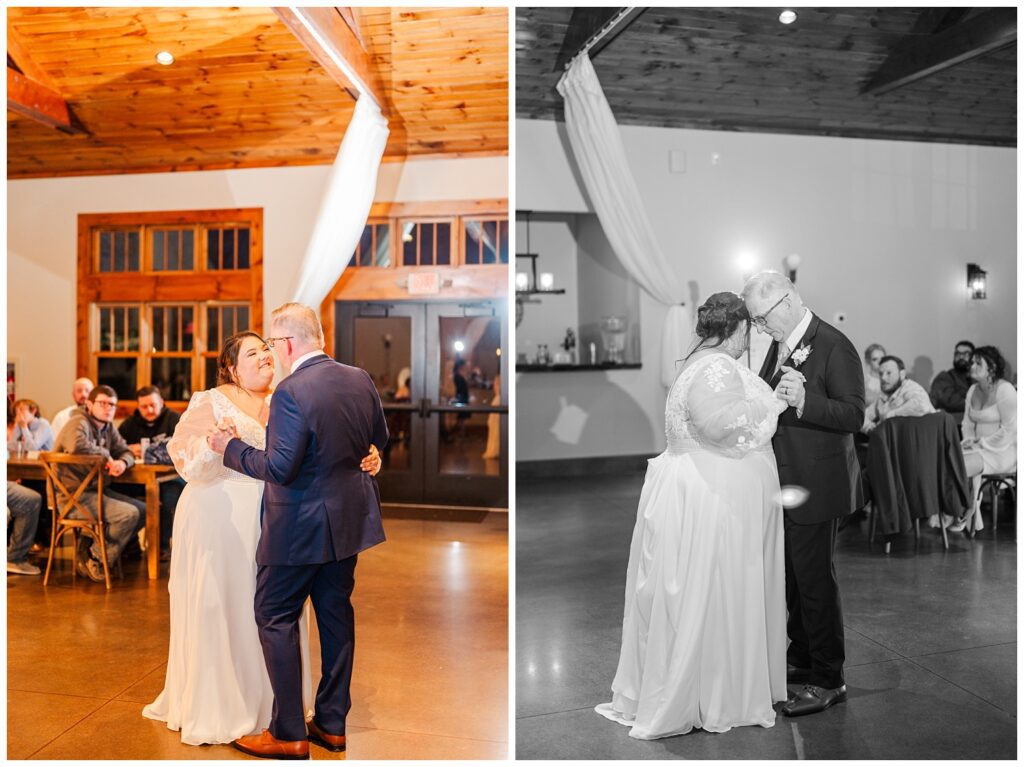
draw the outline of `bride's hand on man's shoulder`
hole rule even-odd
[[[361,460],[360,468],[363,472],[367,472],[372,476],[376,476],[380,471],[382,467],[382,460],[378,451],[375,445],[371,444],[369,453]]]

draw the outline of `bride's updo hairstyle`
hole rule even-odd
[[[218,372],[217,381],[218,385],[229,384],[239,385],[235,376],[231,369],[237,366],[240,347],[245,338],[250,337],[256,338],[262,344],[266,343],[260,335],[252,331],[243,331],[225,340],[218,361]]]
[[[749,323],[750,316],[743,299],[737,294],[726,291],[713,294],[698,308],[696,331],[699,341],[697,345],[687,358],[700,349],[717,348],[733,335],[742,323]],[[713,339],[714,343],[707,343]]]

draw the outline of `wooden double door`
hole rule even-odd
[[[375,381],[387,418],[390,437],[379,482],[384,503],[508,508],[508,405],[506,380],[508,325],[504,301],[470,301],[455,303],[400,301],[387,302],[337,301],[335,308],[335,355],[339,361],[365,369]]]

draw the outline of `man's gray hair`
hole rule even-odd
[[[756,296],[762,299],[777,295],[779,293],[788,292],[798,300],[799,295],[793,283],[779,271],[767,270],[758,273],[749,278],[743,287],[741,295],[745,300],[752,296]]]
[[[282,330],[288,335],[322,349],[324,345],[324,338],[321,324],[317,313],[311,308],[302,304],[291,302],[282,305],[272,311],[271,324]]]

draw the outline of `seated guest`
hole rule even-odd
[[[105,470],[113,477],[118,477],[134,465],[134,456],[113,424],[117,401],[116,392],[109,386],[101,385],[92,389],[88,395],[84,409],[73,411],[65,427],[57,437],[55,451],[78,455],[98,455],[106,459]],[[127,542],[145,520],[145,503],[109,489],[109,485],[104,490],[103,506],[108,564],[115,562]],[[104,581],[99,541],[94,541],[90,550],[83,546],[76,554],[76,565],[81,574],[97,582]],[[60,465],[57,474],[69,490],[74,490],[89,471],[84,467]],[[80,503],[95,514],[97,500],[97,493],[93,484],[80,497]],[[80,512],[73,510],[72,517],[82,518]],[[67,500],[62,498],[57,501],[63,504]]]
[[[7,498],[8,520],[11,527],[10,536],[7,552],[7,570],[8,574],[33,575],[40,575],[40,568],[30,563],[27,556],[34,539],[42,505],[42,497],[38,492],[11,481],[7,481]]]
[[[48,421],[40,416],[38,404],[28,399],[16,400],[13,406],[15,419],[14,428],[8,438],[8,452],[14,454],[20,444],[23,454],[32,451],[43,451],[52,449],[54,441],[54,436]]]
[[[167,451],[166,443],[173,435],[180,418],[178,413],[165,407],[159,388],[145,385],[136,392],[138,406],[134,413],[123,421],[118,428],[136,459],[143,458],[145,463],[173,464]],[[168,559],[175,507],[186,484],[180,477],[160,483],[161,541],[162,558]],[[150,445],[144,457],[141,450],[141,439],[150,439]],[[145,489],[139,488],[136,492],[144,497]]]
[[[900,416],[920,416],[935,412],[927,393],[920,385],[906,377],[905,365],[900,358],[890,355],[882,358],[879,368],[880,374],[880,396],[866,411],[862,433],[869,434],[885,419]]]
[[[939,373],[932,381],[930,394],[933,405],[938,409],[950,413],[960,424],[964,415],[966,394],[971,384],[970,369],[975,348],[972,342],[964,340],[957,343],[954,351],[953,368]]]
[[[865,407],[872,405],[879,398],[881,391],[879,372],[879,366],[882,360],[886,355],[886,350],[880,344],[874,343],[865,348],[863,355],[864,359]]]
[[[94,387],[93,382],[88,378],[78,378],[74,383],[72,393],[74,404],[58,412],[52,420],[51,425],[52,431],[55,439],[58,438],[63,427],[67,422],[73,412],[84,409],[89,394]]]
[[[118,429],[136,458],[141,458],[141,438],[149,439],[151,446],[159,445],[170,439],[180,419],[180,414],[170,409],[166,408],[159,389],[154,386],[145,386],[136,391],[138,406],[134,413],[123,421]],[[168,464],[173,463],[167,459]]]
[[[1007,364],[997,348],[983,345],[974,351],[970,371],[974,383],[968,391],[965,403],[962,446],[967,475],[973,479],[975,503],[969,516],[949,528],[954,531],[963,530],[973,513],[976,530],[983,527],[980,512],[980,500],[977,496],[981,475],[1014,472],[1017,463],[1016,442],[1016,391],[1004,377]]]

